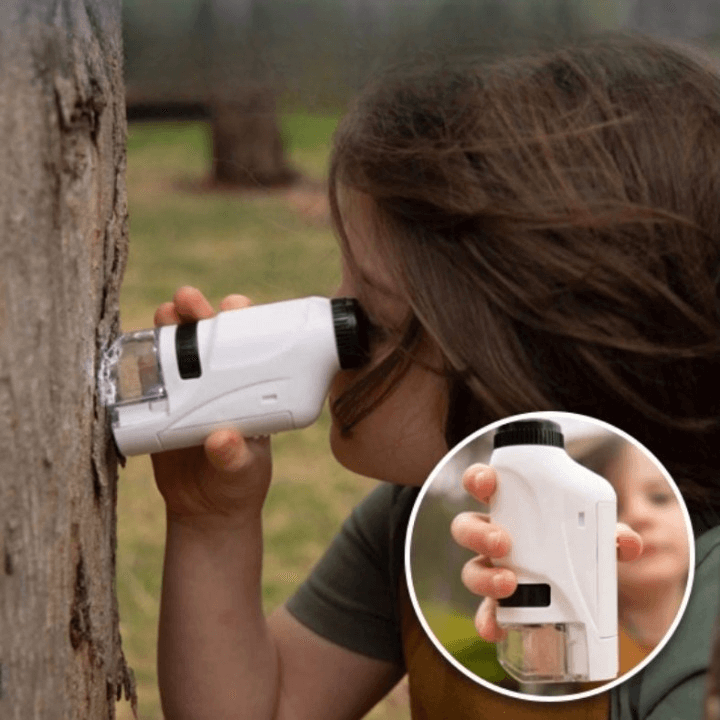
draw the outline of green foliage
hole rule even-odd
[[[421,604],[423,614],[434,635],[451,655],[462,665],[476,675],[490,682],[498,683],[506,678],[506,674],[497,659],[496,646],[479,638],[474,626],[472,614],[460,614],[444,603],[427,601]]]
[[[475,555],[472,551],[462,548],[450,540],[450,525],[455,516],[462,512],[477,510],[478,504],[470,500],[468,495],[455,498],[434,492],[427,492],[417,514],[413,528],[411,560],[413,583],[420,604],[427,602],[432,603],[434,598],[445,597],[450,605],[468,616],[472,615],[478,604],[478,598],[465,588],[461,580],[461,570],[464,564]],[[438,542],[438,538],[446,538],[447,542]]]

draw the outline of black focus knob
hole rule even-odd
[[[564,438],[561,427],[558,423],[548,420],[520,420],[507,423],[497,428],[493,443],[494,449],[512,445],[543,445],[564,448]]]
[[[341,369],[346,370],[360,367],[368,361],[369,355],[369,347],[368,320],[358,301],[353,298],[332,298],[331,304],[338,355]]]

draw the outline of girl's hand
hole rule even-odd
[[[512,541],[508,531],[494,523],[488,515],[474,512],[466,512],[458,515],[451,524],[451,534],[458,544],[477,553],[476,557],[466,563],[462,571],[462,583],[473,593],[484,597],[475,617],[475,626],[480,637],[490,642],[497,642],[505,638],[506,633],[496,622],[497,600],[510,596],[517,588],[517,577],[510,569],[493,567],[492,561],[505,557],[510,552]],[[497,477],[493,468],[482,464],[474,464],[465,471],[462,478],[463,485],[467,492],[482,503],[488,503],[496,489]],[[642,553],[642,539],[629,526],[619,523],[617,527],[617,552],[619,561],[632,561]]]
[[[271,477],[270,438],[244,438],[234,429],[223,429],[212,433],[202,446],[153,454],[152,459],[157,486],[165,501],[169,519],[200,525],[207,524],[226,524],[236,521],[247,512],[256,513],[261,510]],[[198,289],[183,286],[175,294],[173,300],[160,306],[154,315],[156,326],[182,323],[211,318],[215,314],[213,308]],[[251,305],[250,299],[240,295],[230,295],[220,303],[220,311],[242,308]]]

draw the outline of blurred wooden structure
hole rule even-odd
[[[477,51],[487,55],[544,42],[556,42],[593,27],[613,22],[610,15],[603,21],[586,12],[587,0],[482,0],[296,0],[290,4],[285,0],[124,0],[124,22],[128,118],[203,118],[213,122],[213,178],[217,183],[245,186],[271,186],[291,182],[296,176],[287,163],[278,120],[278,106],[316,112],[340,112],[362,84],[385,64],[409,59],[419,52],[437,56]]]

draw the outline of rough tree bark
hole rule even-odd
[[[118,329],[118,292],[127,252],[124,97],[121,65],[120,0],[2,0],[0,11],[0,143],[4,151],[0,169],[0,543],[0,716],[4,720],[114,718],[116,698],[123,688],[132,697],[132,679],[121,650],[114,579],[116,534],[116,460],[103,408],[98,405],[95,380],[100,351]]]

